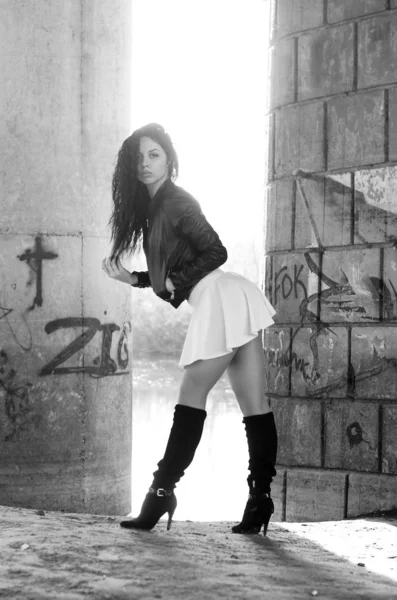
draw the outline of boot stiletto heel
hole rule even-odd
[[[269,493],[264,493],[262,494],[250,494],[244,512],[242,520],[238,525],[232,527],[232,533],[259,534],[263,525],[263,535],[266,536],[268,526],[271,516],[274,511],[274,505]]]
[[[172,509],[168,511],[168,515],[167,530],[168,531],[170,530],[172,523],[173,516],[175,509]]]

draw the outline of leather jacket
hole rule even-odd
[[[143,235],[143,246],[149,271],[133,272],[138,278],[138,283],[133,287],[152,287],[157,296],[168,302],[176,309],[188,297],[194,286],[206,275],[222,265],[227,259],[227,251],[220,240],[218,235],[208,222],[201,210],[199,203],[187,192],[168,179],[159,188],[150,203],[147,232]],[[175,292],[169,292],[166,288],[165,283],[166,277],[170,278],[175,288]]]

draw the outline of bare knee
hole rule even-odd
[[[203,386],[199,379],[195,374],[185,370],[185,374],[182,381],[179,393],[178,403],[196,408],[205,409],[208,393],[207,388]]]

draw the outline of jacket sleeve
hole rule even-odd
[[[151,284],[149,276],[148,271],[136,272],[138,271],[134,271],[130,274],[133,274],[137,276],[138,280],[137,284],[136,284],[131,287],[136,287],[140,288],[151,287]]]
[[[170,271],[169,276],[176,289],[193,286],[207,274],[219,267],[227,261],[227,251],[216,232],[208,222],[202,212],[199,204],[193,197],[183,197],[172,198],[167,207],[167,213],[176,235],[185,238],[196,252],[196,256],[182,264],[178,269]]]

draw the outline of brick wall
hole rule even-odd
[[[278,474],[272,493],[277,499],[278,518],[290,520],[329,520],[397,507],[397,45],[397,1],[382,0],[275,0],[271,51],[270,148],[269,156],[266,250],[266,293],[277,310],[276,325],[265,333],[265,354],[267,361],[267,389],[279,428]]]

